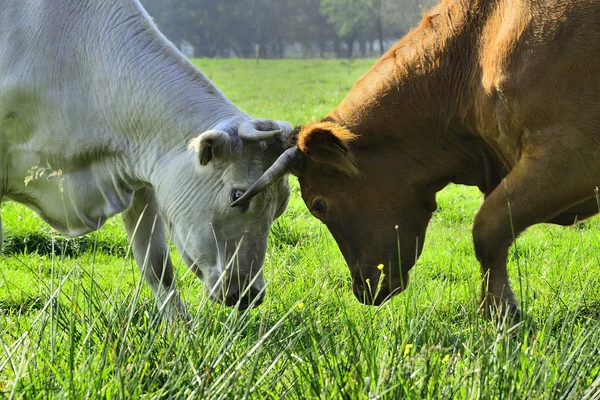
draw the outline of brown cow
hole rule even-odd
[[[506,267],[508,249],[517,235],[533,224],[547,222],[568,225],[598,213],[595,190],[600,183],[600,2],[593,0],[445,0],[425,16],[420,26],[401,39],[360,79],[339,106],[321,122],[308,125],[297,132],[296,145],[283,154],[279,163],[245,194],[247,198],[289,169],[299,177],[303,198],[312,214],[324,222],[334,236],[352,272],[354,293],[363,303],[378,304],[407,287],[408,273],[422,249],[427,224],[436,208],[436,193],[451,182],[476,186],[486,195],[473,226],[474,245],[484,278],[482,299],[518,314],[518,304],[510,287]],[[384,263],[383,273],[376,267]]]

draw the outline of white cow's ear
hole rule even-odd
[[[211,160],[221,158],[227,157],[231,150],[231,140],[229,135],[225,131],[209,130],[199,135],[197,138],[193,139],[189,142],[188,149],[197,153],[199,158],[199,162],[202,166],[206,166]]]

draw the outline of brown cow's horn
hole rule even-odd
[[[279,129],[268,131],[263,131],[257,130],[252,122],[248,121],[241,124],[238,129],[238,134],[240,138],[245,141],[256,142],[273,138],[273,137],[277,136],[283,132],[283,130]]]
[[[295,146],[288,149],[283,153],[279,157],[249,189],[239,198],[231,204],[231,207],[239,206],[244,204],[267,187],[272,184],[280,178],[292,168],[296,162],[299,151],[297,147]]]

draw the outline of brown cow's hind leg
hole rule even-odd
[[[485,200],[476,217],[473,229],[473,236],[475,251],[480,264],[483,277],[482,290],[482,311],[487,315],[492,311],[519,313],[518,304],[509,283],[506,263],[509,248],[518,234],[531,225],[552,220],[566,210],[594,195],[594,182],[586,182],[582,176],[571,176],[557,160],[549,157],[523,157],[500,184]],[[575,165],[571,171],[580,171]]]

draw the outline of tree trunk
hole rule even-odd
[[[383,38],[383,26],[381,18],[377,18],[377,23],[376,25],[378,38],[380,51],[380,55],[383,55],[385,52]]]
[[[360,49],[361,57],[365,58],[367,55],[367,39],[362,39],[364,40],[360,40],[359,45],[360,43]]]
[[[348,51],[347,58],[351,59],[353,55],[354,45],[358,32],[356,31],[355,31],[347,38],[346,42],[348,46]]]
[[[351,59],[353,55],[354,45],[354,41],[355,43],[354,36],[346,41],[348,47],[347,56],[348,59]]]
[[[285,43],[280,35],[277,37],[278,51],[278,58],[283,59],[285,56]]]
[[[322,36],[319,36],[318,42],[318,46],[321,60],[322,59],[325,58],[325,49],[326,45],[325,41]]]
[[[344,56],[343,52],[342,54],[341,42],[339,39],[335,39],[334,44],[334,51],[336,55],[337,58],[343,58]]]

